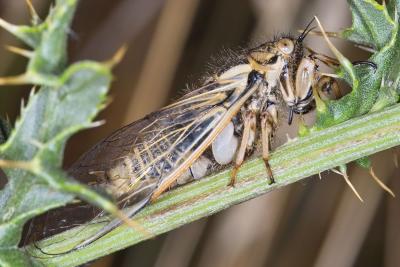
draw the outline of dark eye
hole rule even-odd
[[[276,55],[274,56],[268,60],[267,64],[275,64],[276,63],[278,59],[278,55]]]

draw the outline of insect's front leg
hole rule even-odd
[[[256,129],[256,116],[255,112],[251,111],[247,111],[243,117],[244,126],[241,140],[239,148],[237,152],[233,169],[231,173],[231,178],[229,186],[234,186],[236,181],[237,173],[244,160],[247,151],[253,149],[254,142]]]
[[[266,167],[267,173],[269,177],[269,183],[271,184],[275,182],[273,174],[269,163],[270,145],[270,141],[273,132],[276,127],[277,123],[277,109],[275,104],[270,104],[266,109],[266,110],[261,113],[261,128],[262,150],[262,156]]]
[[[327,66],[333,69],[337,69],[340,65],[340,64],[339,60],[315,51],[308,47],[305,48],[309,51],[313,58],[317,59],[318,60]],[[352,62],[353,66],[361,66],[363,65],[368,66],[372,68],[376,71],[378,66],[373,62],[371,61],[366,61],[362,60],[360,61],[354,61]]]

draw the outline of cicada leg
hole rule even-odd
[[[327,66],[331,68],[337,68],[340,66],[340,62],[335,58],[319,53],[308,47],[305,48],[309,51],[313,58],[321,62]]]
[[[334,69],[338,68],[340,66],[340,62],[337,59],[315,51],[308,47],[305,48],[309,51],[313,58],[314,58],[321,62],[327,66]],[[354,61],[352,62],[353,66],[359,66],[366,65],[372,68],[376,71],[377,70],[377,66],[374,62],[366,60],[363,60],[359,61]]]
[[[241,166],[244,160],[247,151],[253,147],[256,128],[256,117],[255,113],[250,111],[245,114],[245,116],[243,116],[244,124],[243,132],[240,145],[238,150],[236,154],[235,163],[231,173],[231,179],[228,185],[230,186],[234,186],[236,182],[237,173]]]
[[[275,182],[275,181],[271,167],[269,163],[270,147],[270,140],[272,136],[272,134],[277,124],[277,113],[276,106],[274,105],[270,105],[267,109],[266,111],[261,114],[261,123],[262,145],[262,156],[266,167],[267,173],[269,177],[269,183],[271,184]]]

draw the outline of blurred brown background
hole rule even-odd
[[[223,49],[247,46],[252,43],[270,39],[275,35],[283,32],[296,34],[296,30],[305,26],[313,15],[318,15],[327,30],[338,30],[351,24],[351,16],[345,1],[317,0],[147,0],[81,0],[71,31],[70,54],[71,62],[83,59],[107,60],[124,42],[129,45],[128,54],[115,70],[115,81],[112,86],[111,95],[112,103],[99,117],[107,121],[107,125],[78,134],[71,140],[67,149],[65,163],[67,167],[83,152],[116,129],[170,102],[182,93],[185,86],[198,83],[207,69],[206,64]],[[366,201],[361,204],[338,175],[327,172],[322,174],[322,180],[314,177],[234,207],[209,218],[199,221],[107,257],[95,262],[92,266],[153,266],[157,267],[214,266],[314,266],[318,267],[333,266],[384,266],[391,267],[400,266],[400,232],[398,228],[400,220],[400,202],[398,198],[391,198],[374,183],[367,171],[350,164],[349,174],[355,186]],[[373,157],[375,172],[390,185],[394,192],[400,195],[400,182],[393,158],[394,151],[386,151]],[[29,86],[0,88],[0,115],[8,115],[13,121],[18,114],[21,98],[28,96]],[[0,0],[0,17],[17,24],[29,22],[28,11],[23,0]],[[25,60],[11,54],[4,49],[0,49],[0,74],[4,76],[23,72]],[[334,41],[342,52],[354,60],[366,58],[367,54],[342,41]],[[317,51],[328,52],[323,40],[317,37],[309,37],[306,42]],[[33,0],[34,4],[43,18],[51,2],[47,0]],[[4,31],[0,31],[0,44],[18,45],[18,41]],[[289,131],[292,137],[296,129],[281,128],[279,140],[285,140],[285,132]]]

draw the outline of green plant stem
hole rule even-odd
[[[319,132],[315,132],[306,137],[286,144],[275,151],[272,156],[270,162],[275,175],[276,183],[268,186],[264,163],[259,159],[249,160],[240,170],[237,183],[234,188],[226,186],[230,178],[229,169],[220,173],[171,191],[165,194],[155,203],[147,207],[135,219],[155,236],[196,220],[210,215],[234,205],[253,198],[272,190],[295,182],[318,173],[395,146],[400,145],[400,104],[386,110],[354,119]],[[121,226],[84,249],[63,255],[57,256],[45,256],[33,247],[28,247],[29,252],[42,257],[41,262],[51,266],[75,266],[135,244],[149,238],[145,233],[125,226]],[[79,227],[52,237],[37,244],[45,251],[52,253],[60,253],[69,249],[82,240],[96,232],[103,225],[97,224],[93,224],[83,227]]]

